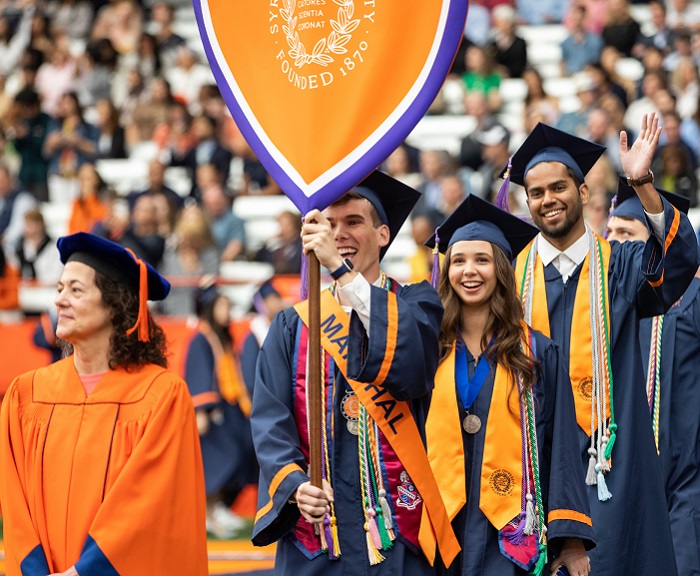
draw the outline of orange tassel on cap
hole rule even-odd
[[[148,309],[147,301],[148,299],[148,270],[145,262],[136,256],[132,250],[125,248],[134,259],[139,266],[139,309],[136,324],[126,331],[127,336],[132,334],[138,328],[138,340],[142,342],[146,342],[150,341],[149,334]]]

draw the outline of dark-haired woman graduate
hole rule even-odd
[[[246,483],[254,482],[257,474],[249,417],[251,409],[251,403],[234,350],[234,343],[229,329],[231,302],[228,297],[219,292],[211,279],[205,279],[195,294],[195,309],[198,319],[197,327],[188,345],[185,362],[185,378],[193,400],[201,446],[207,497],[207,532],[219,538],[230,538],[243,527],[243,520],[231,512],[229,506]]]
[[[441,358],[426,427],[429,458],[456,533],[462,542],[462,553],[446,573],[468,576],[500,576],[548,573],[565,567],[572,576],[586,576],[591,568],[585,551],[595,546],[585,488],[583,466],[579,457],[573,395],[558,345],[524,324],[522,308],[517,293],[511,259],[538,233],[536,228],[471,195],[437,230],[437,248],[445,254],[438,289],[445,310],[440,338]],[[427,243],[435,245],[435,237]]]

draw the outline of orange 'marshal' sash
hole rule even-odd
[[[591,255],[589,251],[583,262],[576,290],[571,326],[569,358],[569,371],[574,397],[577,423],[589,437],[597,428],[596,422],[591,429],[593,358],[591,328],[591,296],[589,287]],[[538,253],[534,269],[531,327],[550,337],[550,326],[544,274],[544,267]],[[523,298],[523,290],[527,259],[534,240],[517,256],[515,273],[520,297]],[[600,243],[606,285],[604,302],[605,314],[609,319],[609,303],[607,297],[608,271],[611,251],[609,242],[597,236]],[[610,417],[610,405],[606,403],[606,422]],[[609,355],[609,350],[603,350],[604,355]],[[612,360],[608,356],[607,363]]]
[[[363,383],[347,378],[347,347],[349,339],[350,319],[330,291],[322,291],[321,296],[321,344],[324,350],[329,353],[359,399],[385,436],[423,498],[424,514],[419,533],[419,543],[430,564],[435,564],[436,544],[447,567],[461,550],[448,517],[435,479],[432,473],[419,431],[407,402],[394,399],[383,386],[394,358],[398,328],[398,307],[395,293],[388,293],[388,312],[389,316],[386,355],[375,382]],[[293,306],[304,324],[308,326],[308,301],[304,301]],[[386,403],[390,398],[393,409],[387,410]]]
[[[519,515],[522,507],[522,464],[523,452],[519,401],[520,397],[512,375],[509,371],[497,367],[486,426],[480,485],[480,508],[493,526],[499,530]],[[465,459],[455,379],[455,343],[451,351],[438,367],[426,428],[429,460],[451,521],[466,503]],[[525,345],[524,350],[531,352],[530,347]]]

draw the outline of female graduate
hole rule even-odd
[[[594,546],[583,472],[577,446],[574,404],[569,381],[557,344],[525,325],[510,260],[538,233],[534,227],[471,195],[442,225],[427,243],[445,254],[438,290],[445,309],[440,340],[441,356],[426,427],[429,459],[463,550],[446,573],[474,576],[545,574],[565,566],[571,576],[586,576],[590,570],[586,550]]]
[[[195,309],[199,320],[195,332],[188,345],[185,363],[185,378],[192,396],[200,438],[207,494],[207,531],[216,537],[229,538],[244,525],[242,520],[230,512],[223,500],[233,500],[245,483],[251,481],[250,472],[254,473],[252,481],[256,481],[255,461],[249,419],[251,404],[233,349],[233,340],[229,331],[231,302],[226,296],[218,292],[216,286],[210,283],[198,289],[195,296]]]
[[[90,234],[80,233],[58,239],[60,257],[65,266],[57,287],[55,302],[58,312],[56,336],[69,344],[67,358],[17,377],[6,392],[0,415],[0,497],[4,522],[6,575],[75,576],[133,574],[206,576],[207,572],[204,481],[193,406],[184,380],[166,369],[165,336],[148,311],[147,300],[165,299],[171,285],[153,269],[120,245]]]

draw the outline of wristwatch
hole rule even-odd
[[[627,184],[632,187],[637,187],[645,184],[654,182],[654,175],[650,168],[648,173],[640,178],[634,179],[627,177]]]
[[[344,258],[340,266],[335,270],[330,272],[331,277],[335,280],[339,280],[342,276],[351,271],[354,267],[352,263],[348,258]]]

